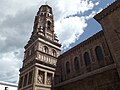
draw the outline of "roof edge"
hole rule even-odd
[[[111,14],[113,12],[119,8],[120,8],[120,0],[118,0],[114,2],[106,8],[101,11],[101,12],[94,16],[94,19],[98,21],[99,22],[107,16]]]

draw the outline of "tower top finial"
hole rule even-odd
[[[47,6],[47,1],[45,3]]]

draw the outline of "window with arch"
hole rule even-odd
[[[53,48],[52,53],[53,56],[57,56],[57,54],[55,50]]]
[[[47,46],[44,46],[43,50],[45,53],[49,53],[49,51]]]
[[[95,49],[95,51],[97,59],[98,60],[100,61],[104,59],[103,53],[101,47],[99,46],[98,45]]]
[[[48,21],[48,29],[50,29],[51,25],[51,23],[52,22]]]
[[[46,13],[44,13],[44,16],[46,16]]]
[[[87,66],[91,64],[90,57],[88,52],[85,52],[84,55],[85,65]]]
[[[70,72],[70,64],[67,60],[66,65],[66,73],[69,74]]]
[[[79,61],[78,57],[75,57],[74,60],[74,67],[76,71],[79,71],[80,69]]]
[[[41,16],[43,16],[43,13],[41,13]]]

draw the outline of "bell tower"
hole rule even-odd
[[[39,9],[39,12],[38,10],[37,14],[35,18],[34,27],[33,35],[36,35],[34,34],[38,33],[43,36],[44,36],[49,39],[51,40],[58,41],[55,37],[56,37],[54,33],[54,23],[52,9],[50,6],[46,5],[42,5]]]
[[[29,41],[28,42],[24,48],[25,48],[23,64],[22,68],[20,70],[19,85],[18,90],[51,90],[51,86],[53,81],[54,74],[57,60],[57,58],[60,54],[60,49],[61,45],[59,43],[56,35],[54,32],[54,22],[52,9],[50,6],[46,5],[42,5],[39,9],[36,16],[35,17],[34,25],[32,34]]]

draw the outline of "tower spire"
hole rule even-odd
[[[46,0],[45,5],[47,5],[47,1]]]

